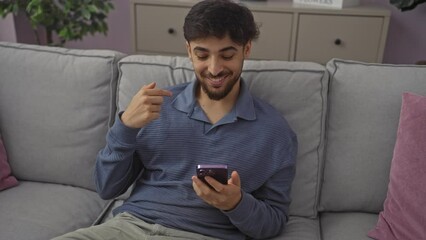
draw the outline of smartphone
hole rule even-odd
[[[227,165],[220,164],[216,165],[206,164],[200,164],[202,165],[197,165],[196,170],[197,177],[203,181],[204,183],[209,184],[205,181],[204,176],[209,176],[213,178],[219,182],[223,184],[227,184],[228,178],[228,172]]]

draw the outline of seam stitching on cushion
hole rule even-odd
[[[333,63],[337,66],[336,62],[337,63],[348,64],[355,65],[370,66],[385,67],[396,68],[394,67],[403,68],[426,68],[426,65],[404,64],[392,64],[374,63],[370,63],[354,61],[351,61],[339,59],[335,59]]]
[[[243,72],[278,72],[302,72],[317,73],[323,75],[324,71],[325,70],[312,70],[298,69],[294,70],[290,69],[283,69],[277,68],[275,69],[258,69],[260,70],[252,69],[244,69]]]
[[[184,67],[175,67],[168,65],[170,64],[153,63],[136,62],[132,62],[120,61],[120,66],[124,64],[141,65],[157,66],[166,67],[174,70],[177,69],[184,69],[192,71],[194,70],[192,68]]]
[[[321,197],[323,193],[323,186],[325,174],[326,163],[328,146],[328,138],[329,118],[332,111],[330,98],[332,91],[331,92],[332,86],[334,81],[333,80],[338,68],[337,62],[341,62],[337,60],[333,60],[334,69],[333,73],[329,75],[328,91],[327,95],[328,99],[327,104],[327,110],[325,122],[325,134],[324,138],[325,142],[323,155],[324,159],[323,163],[322,170],[321,189],[319,197],[319,208],[324,208],[323,204],[321,202]]]
[[[324,75],[327,75],[327,70],[324,70],[323,75],[320,82],[321,84],[321,89],[320,94],[322,101],[322,108],[320,122],[321,120],[320,127],[320,141],[318,142],[317,149],[317,158],[318,162],[317,175],[317,184],[315,194],[315,202],[313,208],[314,216],[317,217],[318,215],[318,207],[320,199],[320,193],[322,185],[322,178],[324,174],[320,174],[323,173],[323,168],[325,159],[324,155],[325,149],[325,129],[326,119],[327,115],[324,116],[324,110],[327,111],[327,107],[325,101],[324,94],[324,86],[325,88],[323,81]],[[321,157],[320,150],[321,146],[323,146],[323,151]],[[327,89],[326,95],[328,95],[329,89]],[[320,162],[321,158],[323,159],[322,163]],[[328,81],[330,77],[331,76],[328,76]]]
[[[61,55],[66,55],[78,57],[86,57],[105,58],[114,58],[114,56],[108,55],[102,56],[104,55],[89,55],[82,53],[73,53],[67,52],[53,51],[56,49],[41,49],[33,48],[22,46],[13,46],[5,45],[0,43],[0,46],[4,48],[8,48],[24,50],[40,52],[53,53]],[[60,49],[68,50],[68,51],[73,49],[59,48]],[[104,50],[107,51],[111,51],[112,54],[114,52],[111,50]],[[116,53],[112,55],[119,54],[117,53]],[[90,50],[85,50],[87,51],[89,51]],[[84,50],[80,50],[83,51],[85,51]],[[44,46],[39,46],[42,47]]]

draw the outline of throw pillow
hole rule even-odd
[[[404,93],[403,97],[396,143],[390,171],[390,178],[387,195],[384,205],[384,210],[380,212],[378,221],[376,227],[368,233],[368,237],[381,240],[409,240],[426,239],[426,168],[426,97],[417,95],[410,93]]]
[[[5,148],[2,141],[2,140],[0,135],[0,191],[18,185],[18,181],[15,177],[11,175],[11,170],[9,165],[7,161],[7,157]]]

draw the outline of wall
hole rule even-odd
[[[130,54],[132,51],[130,21],[130,4],[129,0],[113,0],[114,10],[109,13],[108,20],[108,26],[109,30],[106,37],[102,34],[97,34],[94,36],[87,36],[81,41],[70,42],[66,44],[66,47],[77,48],[86,48],[109,49],[116,50],[125,53]]]
[[[391,63],[414,63],[420,60],[426,60],[426,29],[425,25],[426,21],[426,3],[419,5],[414,9],[410,11],[401,12],[401,11],[389,4],[389,0],[361,0],[362,3],[386,7],[391,10],[391,17],[387,42],[384,55],[384,62]]]
[[[16,42],[16,37],[14,21],[13,16],[9,15],[4,19],[0,19],[0,41]]]
[[[392,14],[389,28],[387,44],[385,49],[384,58],[384,63],[404,63],[411,64],[421,60],[426,60],[426,28],[424,24],[426,23],[426,3],[418,6],[416,9],[406,12],[401,12],[393,6],[389,4],[389,0],[361,0],[362,3],[380,6],[390,9]],[[113,0],[115,8],[110,14],[108,19],[109,29],[107,37],[102,35],[88,36],[81,41],[71,42],[67,43],[66,47],[77,48],[98,48],[111,49],[130,54],[132,52],[131,43],[130,12],[129,0]],[[10,29],[10,21],[9,24],[0,24],[0,40],[13,34]],[[288,0],[272,0],[275,1],[290,1]],[[20,28],[18,28],[18,36],[23,34],[19,34]],[[11,36],[11,41],[13,41],[13,36]],[[0,22],[7,20],[0,20]]]

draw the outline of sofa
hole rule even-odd
[[[0,42],[0,131],[12,175],[20,184],[0,191],[0,240],[45,240],[79,228],[101,223],[112,217],[111,210],[121,204],[126,196],[110,200],[102,200],[96,193],[92,176],[96,154],[105,144],[106,134],[117,112],[124,110],[132,97],[142,85],[155,81],[160,88],[189,81],[193,75],[192,65],[186,57],[143,55],[128,55],[108,50],[81,50]],[[391,165],[397,133],[403,92],[414,92],[420,95],[426,95],[426,66],[378,64],[338,59],[332,59],[324,66],[316,63],[255,60],[246,60],[243,71],[243,76],[253,94],[271,104],[283,114],[298,136],[299,146],[296,168],[296,174],[292,187],[290,211],[290,218],[282,234],[274,239],[297,240],[355,240],[370,239],[366,234],[375,227],[387,195]]]

